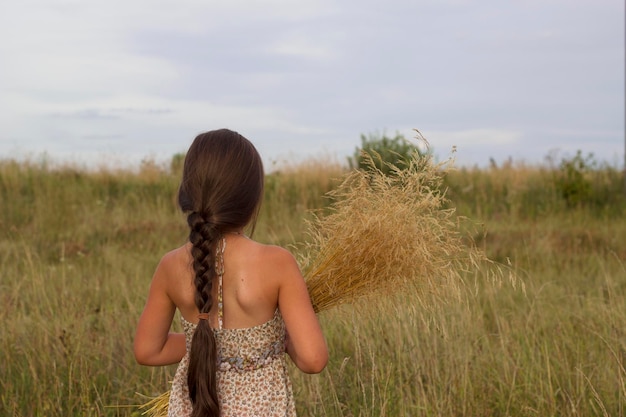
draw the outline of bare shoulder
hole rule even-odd
[[[249,269],[254,271],[253,275],[260,278],[264,285],[275,288],[280,287],[287,282],[297,278],[302,279],[299,267],[295,258],[289,250],[279,246],[265,244],[250,240],[246,242],[247,247],[240,252],[245,259],[245,264],[247,264]]]
[[[164,254],[161,259],[157,267],[157,275],[161,275],[165,278],[178,275],[181,271],[189,266],[191,261],[189,248],[185,244]]]
[[[274,245],[262,245],[263,247],[264,256],[268,259],[268,261],[280,263],[291,263],[296,261],[292,253],[288,250],[282,247]]]
[[[299,271],[299,268],[296,259],[290,251],[282,247],[273,245],[260,245],[259,254],[261,256],[266,267],[275,271],[288,272]]]

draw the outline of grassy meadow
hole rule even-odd
[[[293,385],[300,416],[626,416],[626,199],[620,170],[603,165],[587,171],[566,164],[533,166],[509,162],[499,166],[451,171],[444,180],[450,205],[456,209],[467,240],[481,247],[491,259],[512,266],[522,285],[493,285],[479,272],[467,274],[470,285],[459,300],[426,310],[407,292],[371,305],[341,306],[319,315],[332,353],[327,369],[319,375],[305,375],[293,370]],[[0,160],[0,416],[140,416],[138,405],[168,389],[175,367],[150,368],[136,365],[132,352],[134,328],[143,306],[152,274],[162,254],[186,240],[186,224],[175,203],[178,171],[146,161],[138,171],[107,169],[88,171],[71,166],[51,167],[45,162],[20,162]],[[334,188],[346,169],[339,164],[312,160],[267,174],[265,201],[255,233],[256,240],[287,246],[297,254],[306,238],[305,225],[312,209],[325,209],[330,201],[323,195]]]

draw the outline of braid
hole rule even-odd
[[[217,395],[217,383],[215,374],[217,363],[217,354],[215,338],[207,320],[200,320],[195,330],[191,345],[188,378],[189,393],[193,407],[192,417],[209,416],[219,416],[220,411]],[[215,250],[220,234],[209,216],[204,216],[196,212],[191,212],[187,219],[190,229],[189,239],[192,244],[193,270],[194,268],[195,303],[200,313],[210,313],[213,304],[212,293],[213,279],[216,275],[215,264]]]
[[[215,276],[215,248],[218,238],[218,234],[214,225],[206,220],[199,213],[193,212],[189,214],[187,221],[190,227],[190,232],[189,239],[192,244],[193,268],[195,273],[194,283],[196,288],[195,303],[200,313],[208,313],[213,305],[211,293],[213,277]]]

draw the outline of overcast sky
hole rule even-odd
[[[185,150],[198,132],[224,127],[238,131],[255,143],[267,162],[324,155],[342,160],[360,144],[360,134],[413,135],[411,129],[419,128],[441,159],[456,145],[458,164],[488,164],[490,158],[541,162],[548,153],[558,151],[561,155],[593,152],[597,158],[621,166],[624,153],[624,0],[394,0],[378,1],[274,0],[270,1],[210,0],[0,0],[0,158],[40,155],[92,164],[104,161],[133,162],[146,158],[166,159]]]

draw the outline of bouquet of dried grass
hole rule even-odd
[[[312,302],[316,311],[323,311],[340,304],[353,303],[363,297],[375,299],[412,287],[416,298],[426,301],[423,295],[446,296],[459,294],[463,273],[484,258],[478,251],[464,243],[452,208],[445,208],[445,193],[442,189],[443,177],[452,164],[452,159],[437,164],[433,163],[432,155],[415,153],[405,166],[394,166],[389,164],[390,174],[386,175],[376,167],[375,155],[363,154],[368,169],[352,171],[336,189],[328,194],[334,200],[328,215],[315,218],[309,225],[310,240],[302,264]]]
[[[309,241],[305,246],[304,255],[300,261],[314,308],[318,313],[342,304],[351,304],[366,297],[371,302],[410,288],[415,301],[428,305],[443,298],[459,296],[464,285],[463,275],[468,271],[481,268],[485,263],[493,264],[479,249],[465,243],[453,208],[446,208],[447,201],[442,186],[444,174],[453,167],[453,158],[435,164],[431,154],[416,152],[405,166],[388,165],[392,172],[387,175],[375,167],[377,155],[363,154],[368,169],[351,171],[336,189],[328,194],[332,201],[329,214],[315,217],[308,225]],[[141,406],[147,409],[144,413],[154,417],[166,416],[169,391]],[[428,145],[418,132],[418,137]]]

